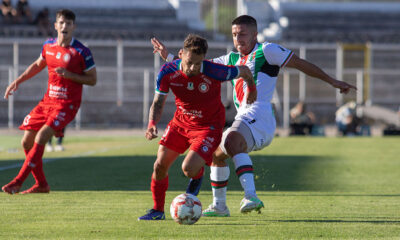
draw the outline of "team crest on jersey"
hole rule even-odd
[[[198,85],[200,86],[198,87],[200,92],[204,93],[208,91],[209,89],[209,85],[206,83],[202,83]]]
[[[60,59],[61,57],[61,53],[59,52],[57,52],[56,59]]]
[[[209,151],[209,148],[208,147],[203,145],[202,148],[201,148],[204,153],[205,151],[205,153]]]
[[[70,58],[71,58],[70,54],[66,53],[63,58],[64,62],[69,62]]]
[[[188,82],[187,89],[189,90],[193,90],[194,89],[194,85],[193,82]]]

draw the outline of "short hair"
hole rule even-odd
[[[184,42],[184,46],[183,49],[199,55],[203,54],[205,55],[206,54],[208,49],[208,45],[207,40],[195,34],[190,34],[185,38]]]
[[[73,11],[72,11],[68,9],[62,9],[58,11],[57,11],[56,15],[56,19],[57,19],[62,16],[66,19],[71,20],[75,23],[75,19],[76,17]]]
[[[232,21],[232,25],[245,25],[255,27],[253,28],[257,29],[257,23],[256,19],[248,15],[242,15],[236,18]]]

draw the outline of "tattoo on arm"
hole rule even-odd
[[[153,120],[157,122],[160,120],[167,96],[168,95],[163,95],[156,93],[156,96],[155,94],[154,99],[152,105],[150,109],[149,118],[149,120]]]

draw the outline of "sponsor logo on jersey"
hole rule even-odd
[[[68,98],[67,94],[68,90],[67,88],[54,85],[50,84],[49,89],[49,97],[51,97],[61,99],[66,99]]]
[[[200,86],[198,87],[200,92],[204,93],[208,92],[209,88],[209,85],[206,83],[202,83],[198,85]]]
[[[71,58],[70,54],[66,53],[63,58],[64,62],[69,62],[70,58]]]
[[[193,118],[197,117],[199,118],[203,118],[202,111],[200,110],[187,110],[185,109],[181,106],[179,106],[180,111],[181,109],[182,114],[191,116]]]
[[[61,57],[61,53],[59,52],[57,52],[56,59],[60,59]]]
[[[189,90],[193,90],[194,89],[194,85],[193,82],[188,82],[187,89]]]
[[[201,76],[202,80],[211,85],[213,83],[206,77],[208,76],[203,75]]]
[[[54,56],[54,53],[49,51],[46,51],[46,55],[49,55]]]
[[[185,86],[183,84],[179,83],[170,83],[170,85],[175,86],[179,86],[177,87]]]

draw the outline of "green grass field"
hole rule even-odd
[[[239,182],[231,165],[231,176],[228,188],[228,204],[232,216],[228,218],[202,218],[194,225],[188,226],[176,224],[169,215],[169,205],[173,198],[185,190],[187,181],[181,170],[181,158],[177,160],[170,172],[170,185],[166,198],[167,221],[138,222],[137,218],[145,213],[146,209],[151,208],[150,177],[158,145],[157,141],[149,142],[142,137],[83,137],[67,137],[65,145],[67,151],[60,153],[46,153],[44,167],[52,192],[48,194],[14,195],[0,193],[0,239],[275,239],[400,239],[400,138],[276,138],[269,148],[251,154],[253,161],[258,192],[266,207],[261,214],[254,213],[243,215],[239,213],[239,204],[243,196]],[[19,145],[20,136],[0,136],[0,169],[21,162],[24,158]],[[210,169],[206,169],[206,176],[199,196],[204,208],[213,201],[208,178]],[[19,167],[0,171],[0,186],[4,185],[17,174]],[[22,189],[30,187],[34,180],[30,176]]]

